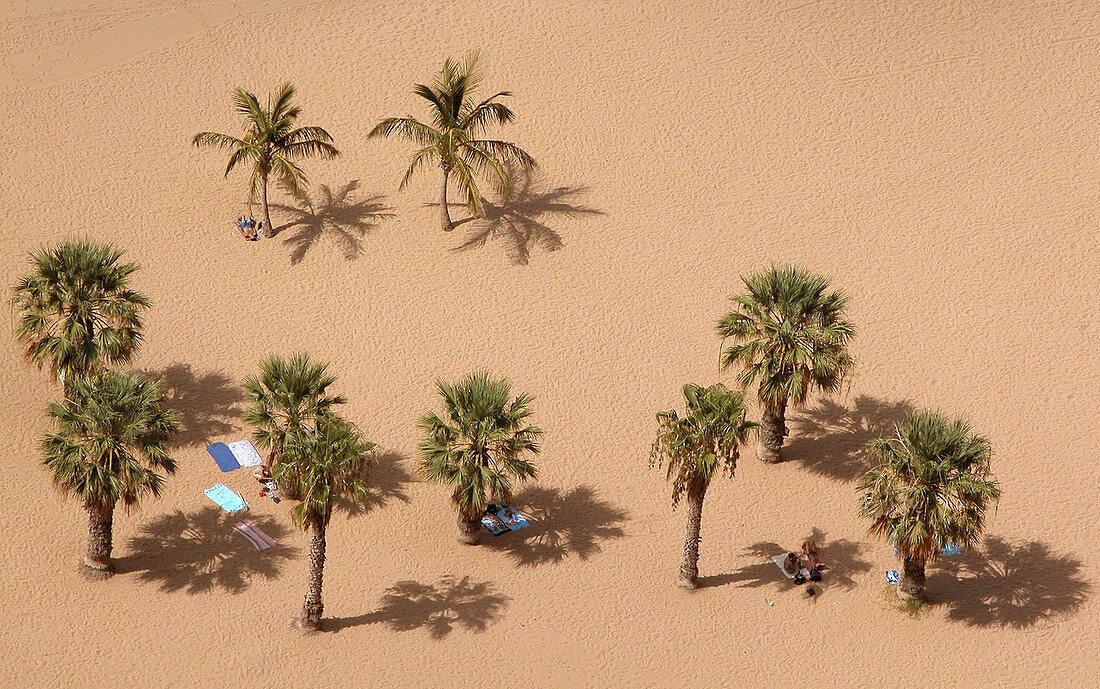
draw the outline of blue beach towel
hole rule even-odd
[[[507,528],[512,531],[529,526],[529,523],[525,516],[510,506],[503,506],[494,513]]]
[[[203,491],[206,496],[217,504],[227,512],[232,513],[248,508],[248,504],[240,495],[221,483],[219,483],[214,486]]]
[[[229,472],[241,468],[241,466],[231,450],[225,443],[217,442],[207,446],[207,451],[217,464],[222,472]]]
[[[948,544],[942,549],[941,554],[943,556],[952,556],[961,554],[961,549],[957,545],[953,544]]]
[[[887,583],[893,585],[898,583],[899,579],[898,571],[891,570],[886,572],[886,579]]]
[[[481,522],[492,535],[497,536],[508,531],[508,527],[494,514],[486,510],[486,513],[481,517]]]

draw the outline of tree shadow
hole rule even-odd
[[[927,589],[930,604],[947,606],[947,618],[977,627],[1009,627],[1023,629],[1045,620],[1071,616],[1087,601],[1092,586],[1082,578],[1082,562],[1073,556],[1053,554],[1047,544],[1035,541],[1009,542],[999,537],[986,536],[982,552],[968,551],[959,556],[940,558],[928,576]]]
[[[463,251],[484,246],[490,238],[503,240],[514,264],[528,266],[532,248],[537,246],[548,252],[560,250],[564,245],[561,235],[547,224],[553,220],[604,214],[600,210],[584,205],[582,200],[589,190],[587,186],[560,186],[549,188],[541,178],[529,172],[514,174],[514,186],[511,198],[493,202],[482,198],[485,218],[469,218],[456,222],[454,226],[469,223],[471,230],[464,242],[451,250]]]
[[[346,260],[354,260],[363,254],[363,239],[369,230],[382,220],[394,217],[393,209],[384,203],[385,195],[377,195],[355,199],[360,185],[359,180],[352,180],[335,191],[325,185],[320,185],[317,195],[302,197],[302,207],[272,203],[272,207],[291,215],[293,219],[281,226],[272,236],[286,230],[295,230],[294,234],[282,241],[292,247],[290,258],[292,266],[300,263],[313,246],[327,237],[339,245]]]
[[[226,435],[240,429],[234,422],[243,413],[239,405],[244,399],[243,390],[229,378],[220,372],[213,372],[197,375],[189,364],[175,363],[159,371],[146,371],[151,376],[164,382],[167,395],[166,406],[180,414],[181,430],[173,441],[173,446],[180,447],[208,444],[213,437]]]
[[[383,623],[395,631],[409,631],[426,627],[432,639],[443,639],[457,626],[476,632],[484,632],[491,623],[499,619],[510,600],[508,596],[498,593],[491,582],[470,582],[469,577],[445,576],[434,584],[424,584],[414,581],[401,581],[388,588],[377,610],[359,616],[326,620],[325,625],[326,630],[333,631],[366,624]]]
[[[573,554],[583,561],[600,552],[600,540],[623,538],[624,534],[622,524],[628,517],[626,512],[599,498],[592,487],[582,485],[565,492],[557,488],[527,487],[514,497],[515,506],[529,518],[530,526],[513,532],[508,532],[495,537],[483,532],[482,543],[488,548],[505,552],[521,567],[529,567],[560,562]]]
[[[400,453],[388,452],[380,454],[369,469],[368,482],[370,493],[365,501],[353,501],[343,497],[337,500],[336,509],[346,514],[349,518],[363,515],[384,507],[394,501],[407,504],[411,501],[406,491],[406,486],[415,480],[404,464],[404,458]]]
[[[788,591],[799,587],[793,580],[787,578],[771,558],[789,551],[798,552],[802,543],[787,548],[774,542],[758,542],[746,548],[746,555],[758,561],[730,573],[699,578],[699,588],[736,584],[738,588],[753,588],[771,585],[780,591]],[[845,539],[827,540],[824,533],[815,527],[807,538],[816,540],[821,559],[830,569],[823,574],[822,581],[811,584],[819,591],[835,586],[840,589],[851,590],[856,586],[855,575],[871,571],[871,563],[861,557],[862,543]]]
[[[289,529],[269,517],[230,515],[211,505],[189,515],[179,511],[161,516],[143,525],[138,535],[130,539],[127,545],[132,554],[115,560],[119,572],[136,572],[142,582],[157,583],[163,592],[185,591],[190,594],[198,594],[217,589],[240,594],[256,578],[271,580],[278,576],[283,562],[296,556],[297,549],[279,544],[259,552],[242,536],[232,530],[232,524],[248,518],[275,540],[285,537]]]
[[[866,459],[866,446],[869,441],[891,434],[893,425],[902,422],[911,407],[907,401],[891,402],[860,394],[849,407],[829,399],[819,399],[816,405],[801,411],[791,419],[791,437],[784,447],[783,453],[788,459],[799,462],[813,473],[844,481],[854,481],[871,468]]]

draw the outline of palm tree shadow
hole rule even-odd
[[[514,497],[514,502],[528,518],[531,526],[495,537],[483,533],[482,543],[488,548],[505,552],[522,568],[561,562],[573,554],[583,561],[602,551],[599,541],[624,537],[622,525],[628,518],[627,513],[610,503],[600,499],[591,487],[582,485],[565,492],[557,488],[532,487],[526,488]]]
[[[292,220],[280,227],[276,234],[286,230],[295,230],[294,234],[284,239],[284,243],[293,247],[290,256],[292,266],[300,263],[313,246],[326,237],[330,238],[339,245],[346,260],[354,260],[363,254],[363,239],[369,230],[382,220],[394,217],[393,208],[385,205],[385,195],[376,195],[358,199],[354,198],[360,186],[359,180],[352,180],[335,191],[325,185],[320,185],[318,195],[302,197],[302,207],[272,203],[272,207],[292,215]]]
[[[962,555],[940,559],[928,576],[927,587],[930,604],[947,606],[947,617],[974,627],[1007,627],[1025,629],[1047,619],[1068,617],[1077,611],[1087,599],[1092,586],[1082,578],[1082,562],[1073,556],[1053,554],[1047,544],[1036,541],[1011,543],[999,537],[987,536],[984,540],[983,552],[967,551]]]
[[[175,447],[184,447],[209,443],[212,437],[224,435],[240,429],[234,422],[243,413],[238,405],[244,400],[242,389],[221,372],[212,372],[196,375],[189,363],[174,363],[159,371],[147,371],[148,375],[164,382],[167,395],[166,406],[180,414],[181,430],[172,442]]]
[[[414,581],[401,581],[386,589],[379,608],[367,614],[344,618],[336,618],[326,621],[325,628],[330,632],[361,625],[383,623],[395,631],[409,631],[426,627],[432,639],[443,639],[457,626],[476,632],[482,632],[501,617],[511,598],[496,591],[491,582],[471,582],[469,577],[446,576],[433,584],[424,584]]]
[[[387,452],[380,455],[369,469],[368,482],[370,490],[369,496],[364,501],[354,501],[342,496],[336,503],[336,509],[345,513],[349,518],[363,515],[384,507],[394,501],[406,504],[411,501],[405,487],[414,480],[412,475],[404,465],[402,455],[395,452]]]
[[[889,435],[894,424],[902,422],[911,407],[907,401],[891,402],[860,394],[849,407],[829,399],[820,399],[815,406],[801,411],[791,419],[791,438],[782,450],[788,459],[800,462],[813,473],[844,481],[854,481],[871,468],[864,455],[867,442]]]
[[[452,251],[463,251],[484,246],[489,240],[498,238],[506,242],[513,264],[528,265],[533,247],[537,246],[548,252],[560,250],[564,245],[561,235],[547,223],[557,219],[565,219],[603,214],[603,211],[584,205],[581,200],[590,191],[587,186],[559,186],[550,188],[539,178],[528,172],[515,174],[512,197],[495,202],[482,198],[485,218],[467,218],[454,223],[455,227],[470,222],[471,231],[465,240]]]
[[[132,554],[115,560],[119,572],[136,572],[141,582],[158,583],[160,590],[167,592],[185,591],[190,594],[198,594],[217,589],[240,594],[256,578],[271,580],[277,577],[284,562],[296,556],[296,549],[279,544],[259,552],[243,537],[232,530],[232,524],[242,519],[241,515],[229,515],[212,505],[189,514],[179,511],[161,516],[143,525],[138,535],[130,539],[126,545]],[[269,517],[251,516],[255,525],[276,540],[288,535],[288,529]]]
[[[789,591],[799,586],[785,576],[771,558],[789,551],[798,551],[800,546],[785,547],[773,542],[758,542],[746,548],[746,555],[758,561],[730,573],[699,578],[699,588],[736,584],[741,588],[753,588],[772,585],[780,591]],[[823,576],[822,581],[812,583],[816,590],[821,591],[832,586],[849,591],[856,587],[855,575],[870,571],[872,564],[861,557],[862,544],[845,539],[827,540],[824,532],[814,528],[809,536],[817,542],[819,554],[829,569]]]

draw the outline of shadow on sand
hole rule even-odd
[[[283,242],[293,248],[290,255],[291,265],[300,263],[313,246],[327,237],[339,246],[346,260],[354,260],[363,254],[363,241],[368,231],[381,221],[394,216],[393,209],[385,204],[385,195],[377,195],[356,199],[360,184],[358,180],[353,180],[335,191],[324,185],[319,185],[317,193],[304,199],[302,207],[272,204],[273,208],[293,216],[289,222],[281,226],[274,236],[286,231],[294,231]]]
[[[136,573],[142,582],[158,583],[160,590],[168,592],[185,591],[190,594],[198,594],[218,589],[232,593],[243,592],[255,578],[270,580],[277,577],[284,562],[296,556],[296,549],[281,544],[259,552],[244,538],[232,530],[232,525],[243,519],[252,519],[256,525],[275,540],[286,537],[288,529],[269,517],[228,515],[213,505],[190,514],[179,511],[159,517],[143,525],[139,534],[128,541],[127,546],[132,554],[115,560],[119,572]]]
[[[589,190],[587,186],[561,186],[549,188],[542,179],[529,173],[516,174],[511,199],[495,202],[482,198],[485,218],[467,218],[454,223],[456,227],[469,223],[470,232],[465,240],[452,250],[461,251],[482,247],[492,238],[504,241],[513,263],[528,266],[533,246],[548,252],[560,250],[564,245],[561,235],[548,224],[556,220],[604,214],[600,210],[584,205],[582,200]]]
[[[791,551],[798,552],[802,542],[785,547],[773,542],[759,542],[746,548],[746,553],[759,562],[745,566],[729,574],[700,577],[699,582],[700,588],[737,584],[739,588],[773,585],[781,591],[789,591],[799,586],[785,576],[770,558]],[[844,539],[828,540],[824,532],[815,527],[807,537],[816,541],[821,558],[830,569],[824,573],[822,581],[812,583],[816,590],[823,591],[830,587],[849,590],[856,586],[855,576],[870,571],[872,564],[861,557],[862,543]]]
[[[323,627],[329,632],[366,624],[383,623],[395,631],[408,631],[425,628],[433,639],[443,639],[457,626],[476,632],[483,632],[492,623],[501,617],[510,599],[506,596],[497,592],[490,582],[471,582],[468,577],[447,576],[432,584],[425,584],[414,581],[401,581],[388,588],[377,610],[359,616],[326,620]]]
[[[870,467],[865,454],[865,447],[870,440],[890,435],[894,424],[903,421],[911,406],[906,402],[891,402],[860,394],[849,407],[828,399],[820,399],[814,406],[794,413],[789,421],[791,436],[782,450],[786,459],[799,462],[813,473],[844,481],[852,481],[863,475]]]
[[[622,525],[629,517],[626,512],[599,498],[592,488],[582,485],[565,492],[557,488],[529,487],[514,496],[515,505],[530,518],[530,527],[494,537],[483,531],[481,542],[485,547],[505,552],[514,559],[519,566],[527,567],[560,562],[573,555],[584,561],[601,551],[600,541],[624,537]]]
[[[167,396],[166,406],[180,413],[181,431],[173,441],[173,445],[179,447],[208,444],[213,439],[240,430],[234,421],[242,415],[240,405],[244,398],[243,390],[226,376],[218,372],[208,372],[200,375],[195,373],[189,364],[175,363],[159,371],[147,371],[148,375],[165,383]]]
[[[360,516],[382,508],[394,501],[407,504],[410,500],[405,487],[415,479],[404,465],[404,456],[395,452],[386,452],[379,456],[370,468],[368,478],[370,494],[364,502],[355,502],[343,498],[337,501],[336,509],[350,517]]]
[[[943,558],[929,568],[926,591],[929,604],[947,606],[947,618],[978,627],[1000,627],[1027,628],[1045,620],[1068,617],[1077,611],[1087,600],[1091,587],[1082,577],[1082,562],[1074,557],[1052,553],[1046,544],[1034,541],[1012,543],[995,536],[987,536],[980,551],[969,551],[960,556]]]

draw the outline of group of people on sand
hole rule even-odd
[[[796,585],[802,585],[807,581],[817,582],[822,580],[822,574],[828,571],[828,567],[823,561],[818,553],[816,541],[811,539],[803,542],[800,555],[789,551],[782,562],[781,566],[785,574],[792,577]],[[813,588],[808,589],[813,596]]]
[[[278,487],[269,468],[265,465],[260,465],[254,469],[253,476],[260,485],[259,497],[270,497],[274,503],[278,503],[282,501],[278,494]]]
[[[233,223],[246,241],[258,241],[263,234],[263,221],[258,222],[252,218],[241,214]]]

